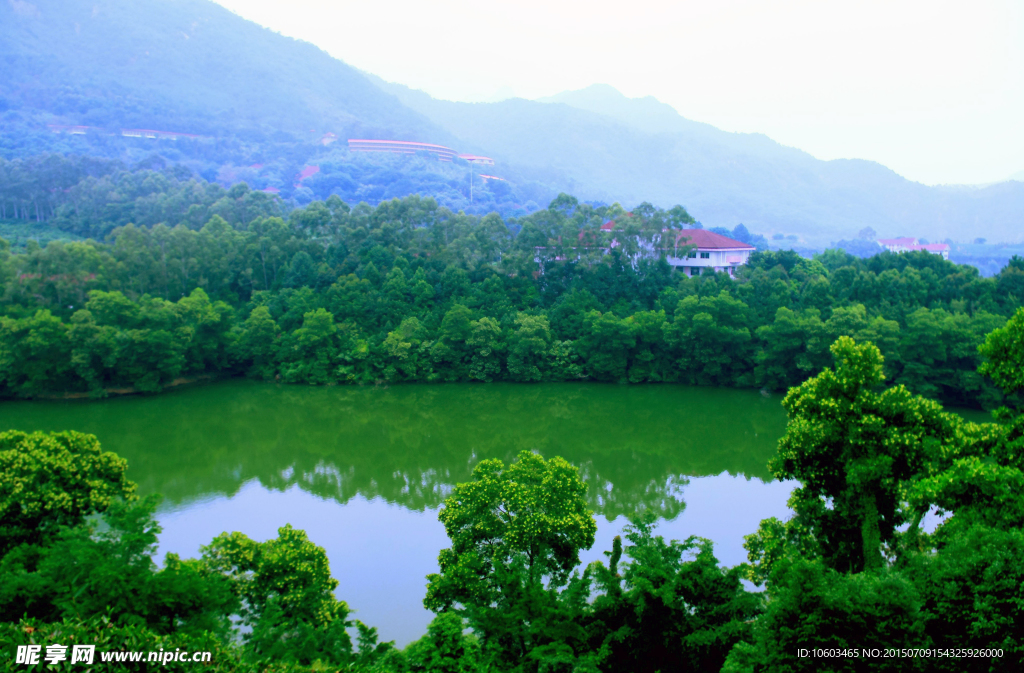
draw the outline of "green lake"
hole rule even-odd
[[[729,566],[745,560],[742,538],[755,530],[760,518],[785,515],[791,484],[772,481],[766,466],[786,425],[780,395],[766,396],[756,391],[657,385],[547,384],[411,385],[386,388],[286,386],[235,380],[160,394],[94,401],[0,402],[0,427],[27,430],[77,430],[97,435],[105,448],[125,457],[142,494],[162,493],[160,558],[167,550],[191,557],[221,531],[238,530],[260,540],[276,536],[276,529],[290,522],[327,550],[342,598],[355,610],[355,616],[402,645],[422,634],[431,616],[422,606],[426,574],[436,571],[436,555],[448,542],[436,512],[455,483],[468,480],[476,461],[494,457],[509,461],[522,449],[565,458],[580,467],[599,526],[597,544],[584,556],[584,563],[601,558],[632,512],[651,508],[660,514],[659,534],[675,540],[697,535],[713,539],[718,558]]]

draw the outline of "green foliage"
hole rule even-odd
[[[794,655],[800,646],[999,645],[1019,659],[1020,588],[1024,421],[1004,409],[1001,425],[963,423],[916,393],[994,406],[1004,397],[973,370],[985,358],[982,370],[1009,394],[1018,388],[1021,318],[1013,283],[1016,266],[994,281],[928,255],[881,255],[861,261],[834,253],[810,261],[779,253],[760,253],[737,276],[679,277],[658,259],[630,262],[629,249],[660,234],[671,214],[643,205],[629,219],[616,207],[594,207],[567,197],[515,223],[456,214],[418,197],[351,209],[336,199],[280,216],[244,213],[249,191],[238,188],[221,205],[177,225],[120,226],[107,242],[52,243],[13,254],[0,245],[0,387],[5,395],[106,394],[120,386],[155,392],[183,377],[233,373],[319,385],[397,381],[594,380],[786,387],[790,422],[771,469],[778,478],[799,480],[790,521],[767,520],[746,540],[752,566],[722,570],[706,541],[665,542],[641,519],[611,551],[608,565],[575,572],[596,528],[580,476],[567,462],[523,452],[515,464],[481,461],[471,483],[456,486],[440,515],[451,540],[428,587],[425,605],[439,613],[426,636],[402,654],[377,641],[374,629],[349,621],[322,550],[289,526],[263,544],[236,533],[217,536],[198,561],[169,557],[157,568],[152,503],[124,504],[132,496],[122,462],[82,435],[0,434],[1,606],[7,621],[26,617],[82,625],[112,609],[111,622],[141,638],[230,638],[232,614],[249,627],[242,650],[230,649],[238,667],[272,659],[304,666],[420,670],[795,670],[815,662]],[[920,520],[930,508],[952,514],[933,535],[920,532]],[[600,225],[612,218],[631,239],[614,251]],[[766,606],[739,583],[743,575],[768,585]],[[826,369],[828,343],[837,366]]]
[[[979,351],[986,359],[979,368],[979,372],[990,377],[1006,392],[1011,393],[1024,388],[1024,307],[1017,311],[1006,325],[992,331],[986,336],[984,344],[979,347]]]
[[[732,649],[723,671],[819,670],[818,657],[800,657],[800,648],[853,649],[856,655],[830,659],[831,670],[907,670],[908,664],[924,670],[1010,671],[1024,663],[1024,647],[1018,626],[1024,616],[1022,510],[1024,418],[1001,409],[1002,425],[965,423],[943,413],[936,403],[911,397],[900,385],[882,392],[872,389],[884,380],[881,355],[874,346],[842,338],[832,346],[839,365],[791,390],[784,403],[790,413],[790,424],[772,466],[778,476],[797,477],[802,483],[789,502],[796,512],[791,521],[765,520],[746,544],[753,564],[747,574],[757,582],[768,580],[769,607],[756,624],[753,638]],[[863,659],[864,648],[998,648],[1001,658]],[[989,363],[1013,360],[1012,323],[986,342]],[[922,516],[931,508],[950,515],[931,536],[917,530]],[[872,560],[883,541],[890,555]],[[910,520],[910,528],[901,534],[891,526]]]
[[[527,382],[543,380],[546,372],[551,370],[550,360],[552,356],[552,337],[547,317],[543,316],[534,316],[519,312],[515,319],[515,328],[510,337],[508,364],[509,375],[513,380]]]
[[[52,315],[49,310],[40,309],[32,316],[16,321],[0,316],[0,377],[6,388],[17,391],[27,396],[37,395],[53,387],[67,382],[70,372],[70,350],[67,338],[68,328],[60,319]]]
[[[0,431],[0,551],[0,556],[18,544],[40,544],[51,538],[61,526],[79,525],[88,515],[105,511],[117,498],[134,498],[135,485],[125,477],[127,463],[115,454],[102,451],[96,437],[72,431],[55,433]]]
[[[679,358],[678,363],[684,382],[702,385],[750,385],[753,355],[753,346],[747,306],[724,290],[716,296],[698,297],[691,295],[680,301],[676,309],[672,328],[666,331],[668,340],[678,348]]]
[[[146,653],[164,651],[211,652],[209,663],[204,665],[191,662],[171,662],[159,665],[163,670],[180,672],[193,671],[199,666],[216,673],[295,673],[299,668],[284,664],[249,664],[240,660],[238,654],[214,635],[206,633],[194,635],[179,632],[167,634],[159,634],[139,624],[118,625],[106,616],[102,615],[87,619],[68,619],[48,623],[30,619],[11,622],[0,623],[0,647],[5,653],[5,670],[39,671],[67,669],[74,670],[68,662],[52,667],[41,657],[39,663],[33,666],[14,665],[14,653],[19,645],[41,645],[44,655],[46,646],[56,644],[66,645],[68,656],[75,644],[96,645],[93,667],[101,671],[105,665],[119,670],[143,672],[153,670],[154,664],[145,662],[106,664],[100,662],[101,652],[120,652],[141,651]],[[84,666],[80,662],[73,667]]]
[[[601,592],[595,600],[590,618],[591,641],[600,654],[601,671],[720,670],[732,646],[751,635],[751,624],[761,610],[761,597],[744,589],[741,582],[741,568],[722,569],[714,556],[710,540],[692,537],[684,542],[665,542],[662,537],[652,535],[653,515],[634,520],[626,530],[626,538],[631,544],[624,549],[629,562],[620,567],[621,541],[617,537],[607,567],[597,562],[589,568]]]
[[[427,634],[407,647],[405,651],[410,672],[453,673],[472,673],[485,670],[481,665],[479,644],[475,637],[464,634],[465,622],[454,610],[439,613],[429,624]]]
[[[1017,414],[1002,424],[964,424],[953,439],[932,455],[927,473],[907,489],[907,500],[921,512],[932,505],[942,512],[951,512],[952,516],[939,527],[935,538],[940,544],[948,537],[955,537],[974,525],[1014,531],[1024,524],[1024,503],[1019,495],[1024,487],[1024,416]]]
[[[790,567],[774,588],[765,613],[754,625],[756,647],[738,651],[732,661],[744,656],[753,662],[753,671],[820,671],[824,666],[833,671],[905,671],[921,665],[922,660],[899,657],[866,660],[860,656],[863,649],[912,648],[928,647],[923,625],[924,603],[916,587],[901,574],[889,572],[847,574],[830,569],[820,562],[800,559]],[[800,649],[812,650],[816,648],[854,651],[856,656],[831,656],[826,663],[814,656],[801,656]]]
[[[233,579],[233,592],[243,600],[242,620],[253,629],[245,638],[255,658],[308,664],[318,660],[341,663],[348,659],[353,648],[347,630],[348,606],[335,598],[333,592],[338,583],[331,575],[325,551],[308,540],[304,532],[287,525],[278,531],[278,537],[263,543],[256,542],[241,533],[222,534],[202,549],[204,565]]]
[[[998,648],[1003,650],[1003,658],[994,660],[933,662],[932,670],[947,671],[988,671],[1011,670],[1024,664],[1024,637],[1019,626],[1024,622],[1024,537],[1019,528],[996,530],[982,526],[976,526],[954,536],[950,536],[937,555],[922,557],[908,569],[908,574],[920,588],[923,604],[925,631],[932,642],[941,647],[975,647]]]
[[[881,255],[863,260],[831,253],[810,261],[790,252],[759,252],[733,277],[723,273],[691,278],[670,269],[659,243],[665,229],[687,224],[682,213],[645,206],[629,217],[620,206],[593,206],[568,197],[521,219],[465,215],[418,196],[350,208],[336,197],[285,213],[256,206],[254,192],[240,184],[228,192],[151,176],[122,189],[168,206],[96,207],[100,221],[117,220],[107,241],[56,242],[0,255],[0,396],[101,395],[128,390],[151,392],[198,377],[244,373],[258,378],[319,385],[411,381],[556,381],[581,379],[762,387],[779,391],[817,374],[830,362],[826,346],[842,335],[875,342],[886,358],[886,380],[956,404],[991,407],[1004,402],[1002,393],[976,372],[983,335],[999,327],[1018,303],[1007,274],[990,280],[931,255]],[[200,195],[213,201],[185,206]],[[615,231],[600,228],[613,219]],[[637,257],[643,248],[658,254]]]
[[[482,460],[474,470],[474,482],[458,485],[446,501],[439,516],[453,545],[439,554],[440,573],[430,575],[424,606],[439,613],[452,610],[465,615],[474,631],[481,637],[485,652],[493,652],[505,666],[521,665],[532,671],[548,658],[567,654],[552,645],[576,629],[570,616],[585,597],[585,586],[569,574],[579,563],[579,552],[592,546],[597,527],[584,497],[586,487],[575,468],[559,457],[546,460],[535,454],[523,451],[516,462],[506,467],[500,460]]]
[[[140,624],[157,633],[215,634],[224,638],[230,630],[229,615],[237,610],[237,600],[231,591],[227,578],[212,572],[199,561],[181,559],[170,553],[159,571],[153,561],[159,529],[153,518],[157,499],[150,498],[135,503],[113,502],[98,521],[62,528],[59,534],[47,545],[22,545],[0,559],[0,574],[6,579],[0,594],[0,612],[8,622],[27,616],[51,621],[86,619],[107,615],[119,624]]]
[[[957,428],[957,417],[944,413],[937,403],[910,394],[902,385],[878,393],[875,388],[885,380],[879,349],[870,343],[858,345],[848,337],[840,337],[831,348],[837,363],[835,371],[828,369],[789,392],[783,403],[790,417],[786,435],[779,442],[779,455],[769,464],[776,478],[801,480],[790,499],[798,523],[814,538],[828,567],[850,573],[883,566],[882,546],[894,547],[898,528],[911,520],[913,513],[903,506],[903,484],[923,473],[927,459],[936,445],[951,441]]]
[[[787,388],[800,383],[805,377],[824,368],[827,364],[826,352],[828,343],[828,337],[818,309],[806,309],[799,314],[786,307],[778,307],[773,323],[757,328],[757,336],[765,345],[757,355],[756,378],[770,389]]]
[[[376,630],[357,622],[359,649],[353,653],[347,605],[333,596],[338,583],[331,577],[325,551],[308,540],[303,532],[285,525],[277,538],[260,544],[239,533],[222,534],[203,550],[202,559],[183,559],[169,553],[160,568],[154,561],[160,529],[154,518],[159,498],[133,499],[134,484],[124,479],[125,462],[114,454],[101,452],[95,437],[72,432],[27,434],[11,431],[0,434],[0,467],[4,536],[0,560],[0,644],[25,645],[45,636],[56,639],[43,644],[96,644],[98,650],[208,650],[214,652],[216,671],[295,670],[290,664],[317,668],[345,666],[347,670],[400,670],[404,662],[389,643],[378,644]],[[236,617],[249,628],[243,648],[234,642]]]

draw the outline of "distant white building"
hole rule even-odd
[[[746,264],[751,253],[757,249],[753,246],[703,229],[673,230],[665,229],[661,237],[656,237],[654,241],[641,244],[639,253],[633,261],[641,257],[649,258],[666,254],[666,263],[690,276],[699,276],[707,267],[717,272],[726,272],[733,276],[738,267]],[[579,235],[580,247],[566,250],[572,256],[574,250],[580,250],[591,247],[586,244],[587,239],[586,232],[581,231]],[[541,265],[541,273],[543,273],[544,253],[547,247],[537,247],[535,261]],[[615,221],[607,221],[600,229],[605,232],[612,232],[615,227]],[[687,246],[692,246],[685,256],[675,256],[668,250],[677,251]],[[609,247],[603,249],[605,253],[620,246],[620,241],[612,239]],[[560,256],[549,259],[553,261],[565,261],[566,257]]]
[[[697,276],[706,268],[711,268],[717,272],[727,272],[733,276],[737,268],[747,263],[750,254],[757,249],[753,246],[701,228],[676,231],[675,247],[679,248],[688,245],[697,246],[684,257],[667,256],[665,261],[689,275]]]
[[[878,239],[878,244],[890,252],[897,253],[915,251],[925,251],[942,256],[942,258],[948,260],[950,249],[949,245],[944,243],[930,244],[920,244],[917,238],[905,237],[891,239]]]

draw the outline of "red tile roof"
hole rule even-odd
[[[695,245],[698,250],[755,250],[754,246],[702,229],[689,229],[676,232],[676,245]]]
[[[297,180],[300,181],[304,180],[314,175],[320,171],[319,165],[305,166],[302,171],[297,175]]]

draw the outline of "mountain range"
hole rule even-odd
[[[316,47],[260,27],[207,0],[8,0],[0,3],[0,66],[5,74],[0,99],[0,156],[9,159],[50,151],[117,156],[139,148],[108,137],[74,138],[48,130],[50,124],[113,128],[166,129],[208,136],[214,141],[155,148],[168,160],[246,165],[280,160],[296,166],[317,162],[329,150],[334,162],[345,161],[340,142],[328,149],[317,143],[327,131],[339,137],[387,138],[435,143],[495,158],[492,174],[505,178],[536,202],[565,190],[583,200],[621,203],[629,208],[645,200],[663,208],[682,203],[703,225],[733,227],[740,222],[757,233],[795,235],[809,246],[852,237],[868,225],[883,236],[925,236],[933,240],[984,237],[992,241],[1024,241],[1024,183],[1013,180],[983,187],[922,185],[906,179],[876,162],[854,159],[824,161],[759,134],[730,133],[680,116],[674,109],[650,97],[631,99],[601,84],[539,100],[511,99],[493,103],[461,103],[434,99],[427,94],[360,72]]]

